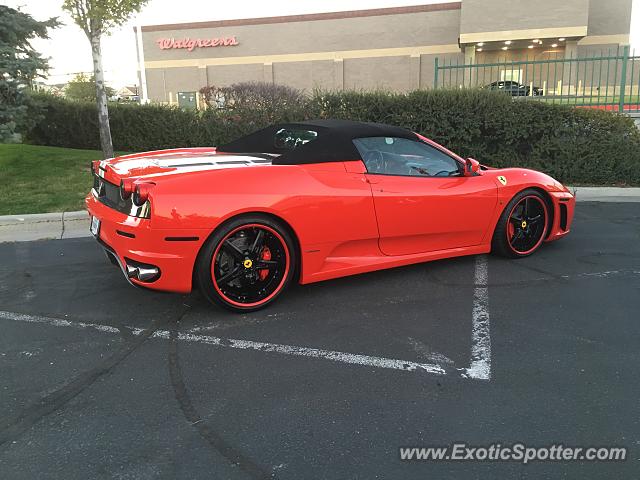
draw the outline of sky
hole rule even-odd
[[[103,64],[107,83],[116,88],[137,83],[137,61],[133,26],[202,21],[302,14],[435,3],[441,3],[448,0],[263,0],[242,0],[230,2],[202,0],[150,0],[144,8],[126,24],[103,39]],[[46,83],[65,83],[78,72],[91,72],[92,66],[90,46],[86,37],[61,8],[62,0],[0,0],[4,4],[14,8],[18,7],[40,21],[56,15],[65,25],[51,32],[49,41],[33,41],[33,46],[45,56],[50,58],[50,72]],[[640,0],[634,0],[632,19],[631,43],[640,53]]]

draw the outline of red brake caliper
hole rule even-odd
[[[515,232],[515,228],[512,222],[510,221],[509,220],[508,227],[508,233],[510,241],[512,239],[513,239]]]
[[[269,248],[265,246],[262,251],[261,255],[261,259],[264,260],[271,260],[271,253]],[[262,281],[267,277],[269,273],[269,269],[261,269],[259,272],[259,276]]]

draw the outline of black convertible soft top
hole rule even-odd
[[[265,128],[218,147],[217,151],[225,153],[263,153],[280,154],[272,163],[276,165],[289,165],[332,162],[362,159],[352,139],[371,137],[395,137],[416,140],[416,134],[406,129],[390,125],[342,120],[311,120],[299,122],[276,124]],[[278,146],[274,140],[277,133],[283,130],[301,130],[317,132],[317,136],[294,148]]]

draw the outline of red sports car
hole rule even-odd
[[[158,290],[189,292],[197,285],[209,300],[235,311],[259,309],[274,301],[293,280],[304,284],[360,273],[450,257],[495,252],[514,258],[530,255],[545,242],[557,240],[569,232],[576,202],[567,188],[546,174],[520,168],[493,169],[463,158],[419,134],[394,126],[337,120],[320,120],[273,125],[220,147],[170,149],[123,156],[91,163],[95,185],[85,200],[91,219],[91,230],[113,263],[118,265],[132,284]]]

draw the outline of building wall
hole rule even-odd
[[[614,53],[628,41],[632,0],[539,0],[534,4],[529,0],[510,0],[507,5],[501,0],[465,0],[458,2],[376,10],[255,19],[208,22],[186,25],[143,26],[142,34],[149,99],[160,102],[176,102],[178,92],[196,91],[207,85],[225,86],[242,81],[263,81],[289,85],[303,90],[322,89],[387,89],[402,91],[433,86],[435,74],[434,63],[436,56],[441,63],[490,62],[535,56],[538,61],[552,54],[569,57],[597,55],[612,48]],[[156,43],[160,39],[234,37],[239,42],[235,46],[183,49],[160,49]],[[545,49],[558,36],[568,39],[551,52],[525,49],[532,38],[544,38]],[[504,52],[499,48],[505,40],[515,40],[511,50]],[[476,55],[474,46],[480,41],[492,43]],[[490,81],[495,81],[500,72],[489,71]],[[528,70],[522,76],[530,77]],[[534,70],[532,78],[539,76]]]
[[[410,57],[404,56],[401,57],[349,59],[344,61],[344,76],[345,80],[344,85],[344,89],[363,89],[367,90],[386,89],[405,91],[417,87],[408,74],[410,67]]]
[[[603,35],[617,35],[622,34],[628,36],[630,31],[632,2],[634,0],[591,0],[589,4],[588,36]]]
[[[578,42],[577,55],[582,57],[613,53],[622,45],[628,45],[630,31],[632,0],[609,0],[605,1],[591,0],[589,7],[589,14],[588,35]]]
[[[460,32],[462,43],[484,42],[498,40],[507,40],[521,38],[532,38],[550,36],[576,36],[586,34],[588,22],[589,0],[538,0],[534,3],[529,0],[511,0],[507,2],[499,0],[465,0],[462,2]],[[528,30],[530,33],[521,33]]]
[[[147,94],[150,99],[155,102],[168,103],[169,101],[168,92],[165,87],[164,79],[165,71],[164,69],[146,69]]]
[[[386,88],[403,91],[432,85],[433,71],[427,68],[423,79],[423,57],[429,57],[431,64],[436,55],[460,51],[457,40],[460,18],[460,2],[450,4],[419,7],[428,10],[394,14],[298,21],[284,21],[262,24],[241,25],[234,22],[212,22],[208,25],[193,25],[193,29],[174,25],[168,28],[143,27],[142,38],[150,98],[155,101],[165,102],[176,98],[177,91],[194,91],[206,85],[224,86],[241,81],[265,81],[285,84],[309,91],[315,88],[328,89],[354,88],[359,89]],[[160,49],[156,42],[162,38],[214,38],[234,36],[238,41],[239,45],[213,48],[195,48],[190,53],[184,49]]]
[[[207,82],[199,85],[196,90],[206,85],[227,86],[238,82],[238,78],[242,78],[246,81],[264,81],[269,80],[264,78],[264,69],[262,64],[243,64],[238,65],[218,65],[206,67],[207,75]]]
[[[503,31],[563,27],[568,27],[578,25],[587,25],[589,6],[589,0],[537,0],[535,4],[528,0],[511,0],[507,2],[499,0],[464,0],[462,6],[460,33],[467,33]]]
[[[310,91],[316,88],[328,90],[333,90],[339,86],[336,80],[337,72],[336,62],[332,60],[322,60],[320,61],[298,62],[282,62],[273,64],[273,82],[277,84],[285,84],[300,89]]]
[[[451,9],[431,12],[324,20],[285,22],[262,25],[217,26],[201,28],[180,28],[156,31],[143,29],[143,45],[146,63],[179,61],[197,63],[196,60],[211,59],[228,59],[236,57],[256,57],[324,52],[331,53],[346,51],[457,44],[458,28],[460,20],[460,9]],[[191,52],[181,49],[160,50],[155,42],[161,38],[206,38],[235,36],[240,44],[232,47],[196,48]]]

